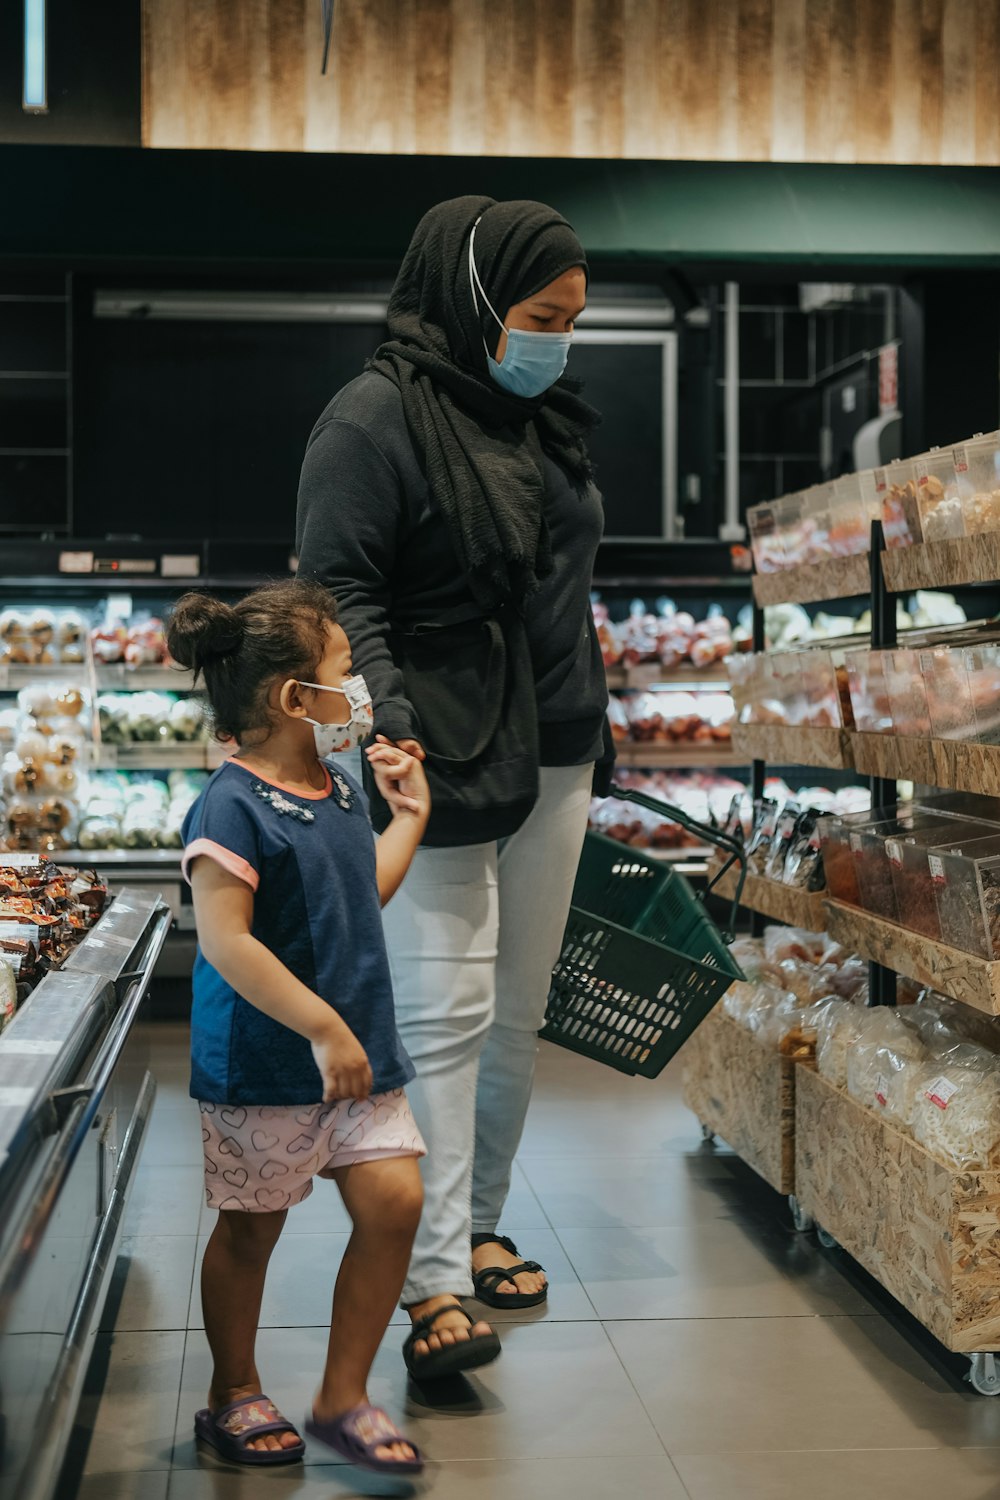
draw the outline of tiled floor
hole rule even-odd
[[[961,1364],[942,1356],[844,1259],[793,1233],[786,1207],[729,1153],[701,1145],[697,1124],[679,1102],[676,1067],[657,1082],[633,1081],[545,1046],[505,1227],[548,1268],[554,1289],[546,1312],[503,1321],[503,1359],[429,1406],[407,1386],[399,1351],[402,1315],[388,1334],[374,1373],[372,1396],[400,1416],[433,1461],[419,1489],[366,1477],[312,1446],[303,1466],[261,1473],[216,1466],[198,1457],[191,1435],[192,1411],[203,1402],[210,1367],[196,1284],[196,1266],[212,1216],[202,1211],[199,1124],[186,1098],[186,1038],[181,1027],[157,1027],[158,1106],[129,1214],[128,1238],[58,1500],[248,1500],[431,1493],[446,1500],[743,1500],[840,1500],[844,1494],[895,1500],[937,1492],[956,1500],[1000,1497],[1000,1402],[975,1396],[961,1380]],[[268,1392],[295,1418],[307,1407],[322,1357],[328,1298],[348,1226],[334,1189],[320,1183],[309,1203],[292,1212],[272,1264],[258,1342]]]

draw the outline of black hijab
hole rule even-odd
[[[487,608],[508,601],[519,603],[551,569],[551,553],[543,509],[544,485],[541,458],[543,450],[581,484],[591,473],[586,437],[599,418],[565,378],[537,399],[526,399],[506,392],[490,377],[485,344],[494,356],[501,330],[480,296],[478,312],[470,283],[469,241],[475,225],[475,261],[486,295],[500,317],[573,267],[587,268],[585,253],[571,226],[550,207],[531,201],[497,202],[489,198],[467,196],[431,208],[418,225],[392,291],[388,310],[389,340],[379,348],[369,365],[400,388],[408,429],[477,600]]]

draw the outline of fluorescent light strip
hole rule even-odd
[[[24,0],[23,108],[25,112],[41,114],[48,112],[47,95],[46,24],[46,0]]]

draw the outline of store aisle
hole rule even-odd
[[[677,1065],[656,1082],[629,1080],[546,1045],[505,1228],[548,1268],[553,1288],[548,1312],[504,1325],[504,1357],[433,1410],[407,1389],[400,1353],[402,1314],[379,1356],[371,1395],[407,1418],[407,1429],[434,1460],[419,1492],[450,1500],[660,1500],[839,1500],[844,1493],[898,1500],[940,1491],[953,1500],[983,1500],[1000,1494],[1000,1401],[976,1397],[961,1381],[961,1363],[934,1362],[911,1324],[897,1316],[867,1279],[792,1231],[785,1205],[726,1151],[701,1145],[697,1124],[680,1103]],[[204,1399],[209,1367],[194,1273],[211,1215],[202,1211],[199,1122],[186,1097],[186,1039],[183,1027],[154,1027],[159,1099],[130,1214],[125,1252],[58,1500],[258,1500],[265,1496],[314,1500],[416,1492],[332,1463],[326,1451],[310,1448],[304,1468],[241,1472],[199,1459],[191,1437],[193,1411]],[[293,1419],[307,1407],[326,1335],[323,1319],[347,1225],[334,1190],[319,1182],[310,1202],[293,1212],[273,1260],[258,1353],[267,1389]]]

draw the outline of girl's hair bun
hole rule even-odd
[[[180,599],[172,612],[167,633],[168,650],[175,661],[197,673],[209,662],[235,652],[243,641],[245,626],[234,606],[204,594],[188,593]]]

